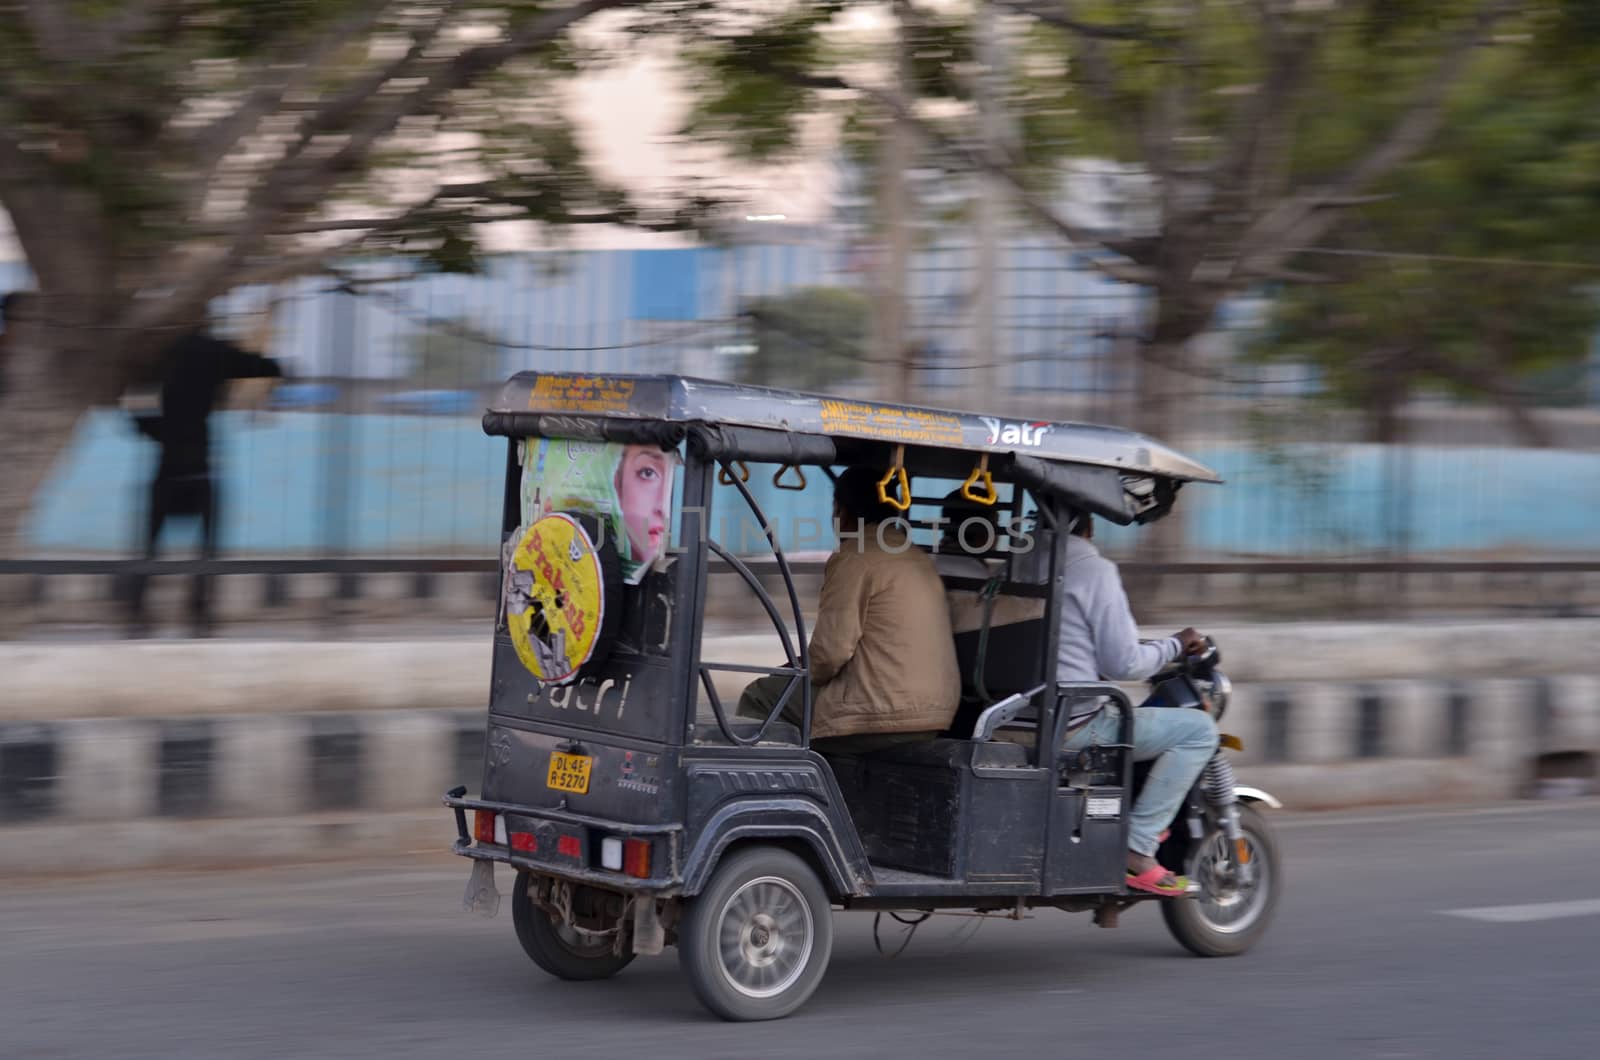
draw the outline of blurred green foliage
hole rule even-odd
[[[1156,295],[1146,342],[1178,349],[1210,324],[1220,302],[1266,280],[1282,280],[1286,255],[1298,240],[1336,250],[1591,262],[1600,166],[1600,4],[1594,0],[1009,0],[992,4],[860,0],[656,0],[626,10],[595,37],[557,32],[509,50],[502,43],[563,9],[543,0],[192,0],[118,5],[107,0],[30,0],[0,5],[0,137],[28,145],[27,197],[0,189],[13,213],[48,217],[63,239],[99,248],[107,288],[128,293],[156,269],[211,254],[205,286],[225,289],[304,251],[306,230],[361,210],[389,220],[367,231],[328,228],[331,247],[411,255],[436,270],[474,271],[486,219],[521,219],[557,231],[590,222],[701,229],[722,205],[713,188],[686,185],[646,208],[589,167],[585,145],[567,116],[569,78],[626,60],[647,44],[675,57],[693,96],[680,132],[694,144],[728,157],[779,164],[809,145],[802,134],[818,116],[832,116],[869,188],[890,117],[881,84],[918,116],[918,166],[947,174],[950,188],[976,176],[977,18],[999,19],[1010,57],[1000,104],[1018,131],[1004,153],[1008,176],[1047,208],[1059,208],[1063,168],[1085,158],[1124,162],[1138,178],[1120,182],[1122,219],[1073,230],[1079,244],[1096,242]],[[1364,402],[1375,388],[1442,387],[1463,393],[1564,370],[1596,322],[1586,280],[1557,270],[1287,254],[1293,272],[1318,273],[1338,282],[1283,286],[1266,357],[1305,358],[1325,367],[1339,394]],[[1358,192],[1382,192],[1385,200],[1355,208],[1342,200],[1314,206],[1272,241],[1261,234],[1297,198],[1334,183],[1369,157],[1415,106],[1454,42],[1490,13],[1501,19],[1448,83],[1449,110],[1438,132],[1425,128],[1413,159]],[[81,273],[29,223],[24,241],[44,277]],[[855,308],[820,341],[826,356],[863,343],[851,322]],[[892,12],[908,53],[909,78],[887,80]],[[250,131],[218,156],[228,117],[261,104]],[[1427,349],[1427,362],[1380,353],[1396,346]]]
[[[454,388],[473,387],[498,380],[504,373],[500,370],[501,350],[488,332],[464,319],[434,320],[408,341],[410,377],[422,386],[434,388]]]
[[[852,381],[862,375],[871,310],[867,299],[855,291],[830,287],[807,287],[782,295],[750,300],[741,311],[753,330],[754,348],[741,364],[738,380],[745,383],[806,389],[825,389]]]
[[[1387,197],[1357,209],[1326,246],[1351,256],[1305,255],[1302,262],[1333,282],[1282,288],[1254,356],[1319,365],[1333,394],[1380,421],[1409,396],[1423,390],[1499,401],[1537,441],[1538,428],[1525,417],[1529,404],[1579,404],[1578,368],[1591,351],[1600,319],[1600,95],[1571,71],[1535,55],[1503,55],[1469,82],[1429,154],[1402,168],[1379,189]]]

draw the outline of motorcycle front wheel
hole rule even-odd
[[[1276,838],[1263,815],[1248,805],[1239,805],[1239,818],[1251,870],[1249,879],[1241,879],[1229,854],[1229,841],[1220,830],[1210,830],[1204,838],[1190,847],[1184,869],[1186,877],[1200,885],[1201,893],[1189,898],[1164,900],[1161,904],[1166,925],[1176,940],[1194,954],[1205,957],[1237,956],[1249,950],[1265,933],[1275,911],[1283,880]]]

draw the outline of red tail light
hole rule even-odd
[[[510,845],[513,851],[525,853],[534,853],[537,849],[537,838],[535,834],[512,832],[510,836]]]
[[[480,810],[474,810],[474,838],[481,843],[491,844],[495,843],[495,820],[496,816],[492,811]]]
[[[627,839],[624,844],[623,870],[626,874],[637,878],[646,879],[651,876],[651,842],[644,839]]]
[[[576,835],[563,835],[558,838],[557,849],[560,855],[576,859],[582,856],[581,842]]]

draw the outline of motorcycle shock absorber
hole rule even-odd
[[[1220,748],[1208,762],[1202,774],[1202,791],[1218,817],[1228,848],[1230,859],[1242,882],[1248,882],[1253,872],[1250,862],[1249,849],[1240,824],[1235,776],[1232,764]]]

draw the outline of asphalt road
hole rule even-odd
[[[640,960],[609,983],[567,984],[544,977],[517,948],[506,903],[493,921],[460,912],[466,862],[413,854],[400,866],[342,864],[245,872],[123,876],[49,883],[0,880],[0,1055],[7,1057],[663,1057],[1132,1057],[1138,1054],[1230,1058],[1577,1058],[1600,1046],[1600,801],[1449,812],[1279,819],[1289,884],[1271,935],[1252,953],[1233,960],[1199,961],[1176,948],[1153,909],[1129,914],[1118,931],[1096,929],[1086,916],[1043,912],[1024,922],[939,918],[924,926],[903,955],[890,961],[874,953],[870,914],[840,914],[832,965],[820,990],[798,1015],[778,1023],[729,1026],[703,1013],[678,977],[675,953]]]

